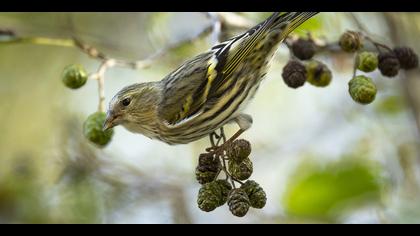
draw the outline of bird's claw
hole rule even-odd
[[[221,156],[225,153],[224,152],[228,147],[230,143],[231,142],[227,142],[223,143],[223,144],[219,146],[215,146],[207,148],[206,147],[206,151],[210,153],[210,154],[214,154],[220,156]]]

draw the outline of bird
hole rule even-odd
[[[103,130],[107,130],[119,125],[134,133],[138,133],[150,138],[159,140],[170,145],[187,144],[207,136],[222,128],[229,123],[236,123],[240,129],[226,141],[226,144],[233,141],[252,126],[252,116],[244,113],[244,109],[254,97],[262,81],[266,76],[275,53],[284,39],[297,27],[318,13],[316,12],[274,12],[271,16],[247,31],[215,45],[208,50],[186,61],[160,81],[137,83],[122,88],[110,101],[103,126]]]

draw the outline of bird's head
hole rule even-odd
[[[143,83],[131,85],[124,88],[115,95],[110,102],[103,128],[105,130],[112,128],[118,125],[122,125],[133,132],[143,133],[142,130],[155,123],[157,112],[157,106],[160,100],[160,90],[158,85],[153,82],[148,83]]]

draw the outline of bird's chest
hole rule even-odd
[[[138,133],[143,135],[147,137],[152,139],[156,139],[158,136],[157,131],[154,127],[154,125],[140,125],[136,123],[126,123],[122,125],[124,126],[124,128],[133,133]]]

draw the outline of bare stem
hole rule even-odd
[[[55,46],[70,47],[74,47],[76,46],[74,40],[70,39],[55,38],[37,37],[12,37],[12,38],[5,40],[0,40],[0,45],[15,44],[31,44],[42,45]]]
[[[224,144],[228,141],[224,132],[224,127],[220,128],[220,135],[215,132],[214,132],[210,134],[210,141],[212,145],[211,150],[215,150],[218,148],[223,148],[216,151],[212,151],[212,153],[217,159],[218,157],[220,161],[222,165],[222,166],[221,170],[216,175],[215,179],[217,179],[221,171],[223,171],[226,177],[226,181],[230,181],[234,189],[235,188],[236,188],[235,182],[236,182],[242,185],[244,183],[231,175],[228,170],[228,163],[225,162],[230,159],[226,156],[225,151],[223,144]],[[219,147],[220,142],[224,143],[220,146]],[[214,141],[214,138],[218,139],[216,140],[218,141]]]
[[[357,66],[359,66],[355,63],[353,63],[353,77],[352,78],[356,77],[357,71]],[[359,54],[357,53],[356,52],[355,57],[357,58]],[[355,59],[352,61],[356,61],[356,59]]]
[[[92,46],[87,44],[80,39],[76,37],[66,39],[60,38],[34,37],[20,37],[13,34],[6,32],[10,37],[4,40],[0,40],[0,45],[13,44],[25,44],[48,45],[53,46],[74,47],[79,48],[82,52],[86,54],[90,57],[102,61],[109,60],[113,59],[115,66],[133,69],[144,69],[150,67],[156,60],[165,55],[170,51],[179,47],[195,41],[207,35],[213,31],[221,28],[212,24],[205,28],[193,37],[185,39],[175,43],[163,48],[152,55],[144,59],[134,61],[124,60],[115,59],[108,56],[96,48]]]
[[[386,45],[378,42],[373,39],[370,37],[366,35],[364,35],[364,38],[370,42],[375,46],[379,53],[380,51],[381,53],[381,48],[383,48],[389,51],[392,51],[392,49]]]
[[[120,60],[109,57],[94,47],[85,43],[81,39],[74,37],[67,39],[40,37],[20,37],[10,30],[6,30],[0,31],[1,34],[9,36],[8,38],[0,41],[0,45],[13,44],[25,44],[48,45],[52,46],[75,47],[79,49],[90,57],[102,61],[96,73],[94,73],[89,77],[92,79],[96,79],[98,84],[98,94],[99,100],[98,111],[105,112],[105,74],[108,69],[115,66],[133,69],[142,69],[150,67],[156,60],[165,55],[170,51],[181,46],[195,41],[211,32],[218,38],[220,33],[221,27],[220,21],[216,14],[209,13],[213,20],[211,25],[205,28],[195,36],[178,42],[161,49],[152,55],[144,59],[135,61]]]
[[[97,79],[98,85],[98,96],[99,100],[98,111],[103,112],[105,112],[105,90],[104,86],[105,82],[104,83],[105,78],[105,74],[107,70],[108,69],[114,66],[115,66],[115,60],[111,59],[110,59],[103,61],[98,70],[98,71],[92,76]]]
[[[353,21],[359,29],[359,30],[363,32],[359,32],[363,37],[374,45],[378,52],[381,52],[381,48],[383,48],[387,50],[392,51],[392,49],[391,49],[386,45],[378,42],[369,36],[368,35],[368,34],[371,35],[369,31],[365,26],[357,17],[355,14],[356,13],[350,13],[351,18],[352,16]]]

